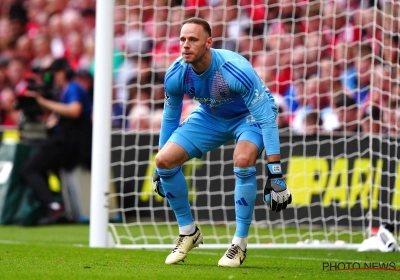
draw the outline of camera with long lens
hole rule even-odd
[[[41,140],[47,138],[47,131],[44,120],[42,118],[45,112],[41,106],[37,103],[36,98],[24,95],[21,95],[17,97],[16,109],[21,110],[22,113],[19,122],[19,129],[22,140]],[[53,76],[51,72],[45,69],[37,68],[32,68],[32,72],[34,77],[28,80],[27,90],[36,92],[47,99],[56,100],[57,98],[57,93],[53,86]]]

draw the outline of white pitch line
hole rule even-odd
[[[294,257],[272,256],[258,255],[254,255],[248,254],[248,257],[255,258],[265,258],[269,259],[271,258],[275,259],[279,258],[284,259],[301,260],[318,261],[323,261],[342,262],[365,262],[369,263],[374,261],[368,260],[353,260],[330,258],[320,258],[300,257]],[[207,252],[199,251],[195,250],[197,251],[191,251],[190,254],[209,255],[219,255],[221,254],[211,252]],[[400,262],[393,262],[397,265],[400,265]],[[376,262],[380,262],[378,261],[376,261]]]
[[[25,242],[9,240],[0,240],[0,244],[11,244],[28,245],[33,245],[31,244],[38,245],[58,245],[65,246],[82,247],[88,247],[88,245],[86,244],[69,244],[51,243],[52,244],[47,243],[29,242]]]
[[[0,240],[0,243],[3,244],[23,244],[23,243],[18,241],[4,240]]]
[[[321,261],[346,262],[371,262],[371,260],[348,260],[331,258],[321,258],[299,257],[283,257],[275,256],[257,255],[253,255],[249,254],[248,256],[252,258],[264,258],[268,259],[272,258],[277,259],[277,258],[297,260]],[[205,252],[200,250],[202,248],[196,248],[189,253],[191,254],[206,255],[210,255],[217,256],[221,254],[209,251]],[[40,245],[39,243],[35,243],[23,242],[7,240],[0,240],[0,244],[25,244],[27,245],[32,244],[36,244]],[[88,247],[88,245],[82,244],[74,244],[71,246],[78,247]],[[155,249],[149,249],[147,250],[158,251],[169,251],[169,249],[157,249],[153,248]],[[393,262],[397,265],[400,265],[400,262]],[[41,244],[44,245],[48,245],[50,244],[44,243]],[[52,244],[55,245],[61,245],[59,244]],[[67,246],[69,245],[65,244],[63,244]],[[214,249],[210,250],[214,251]],[[258,250],[260,249],[256,249],[254,250]]]

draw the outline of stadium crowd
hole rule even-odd
[[[193,16],[201,17],[212,23],[213,48],[223,48],[238,52],[248,59],[274,95],[280,111],[277,123],[282,130],[302,134],[329,133],[340,132],[379,133],[383,135],[395,136],[400,133],[400,70],[399,59],[400,3],[395,0],[161,0],[116,0],[114,15],[115,46],[113,71],[114,75],[113,128],[139,131],[159,131],[164,98],[163,81],[165,71],[180,54],[179,40],[180,24],[184,19]],[[75,72],[75,79],[91,94],[93,94],[96,0],[1,0],[0,5],[0,125],[17,127],[21,113],[15,106],[18,96],[24,94],[29,83],[41,81],[41,75],[55,58],[65,57]],[[192,100],[185,100],[182,119],[198,104]]]

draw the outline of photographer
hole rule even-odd
[[[77,82],[73,81],[74,74],[66,59],[60,58],[53,62],[48,70],[52,77],[52,81],[53,89],[58,90],[59,94],[58,101],[48,99],[38,92],[34,91],[27,91],[25,95],[29,97],[33,97],[41,108],[50,112],[49,120],[56,124],[49,134],[47,139],[42,142],[32,156],[26,163],[22,171],[22,175],[26,182],[33,190],[35,195],[42,205],[45,211],[45,215],[37,224],[50,224],[55,223],[61,219],[64,215],[64,207],[58,202],[54,198],[48,184],[48,173],[51,171],[57,173],[61,168],[70,170],[79,165],[84,165],[90,168],[91,150],[92,126],[91,116],[92,112],[92,107],[89,96],[87,93]]]

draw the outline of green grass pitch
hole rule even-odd
[[[170,250],[146,250],[89,248],[89,225],[59,225],[54,226],[24,228],[16,226],[0,226],[0,279],[4,280],[13,279],[57,279],[160,279],[165,280],[194,279],[198,280],[205,279],[363,279],[400,279],[400,253],[386,253],[370,252],[360,253],[353,250],[314,250],[292,249],[249,249],[246,260],[240,268],[221,268],[216,265],[225,250],[196,248],[190,252],[185,262],[175,265],[165,265],[164,261]],[[347,263],[354,268],[355,264],[376,266],[391,264],[393,270],[335,270],[323,269],[328,263],[332,266]]]

